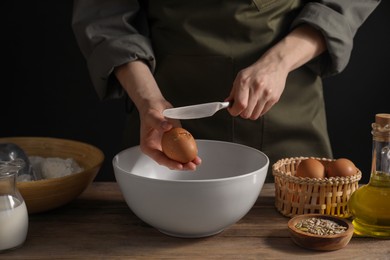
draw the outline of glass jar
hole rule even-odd
[[[0,161],[0,251],[11,249],[21,246],[24,242],[26,238],[28,229],[28,212],[24,200],[18,190],[16,184],[16,176],[18,172],[24,165],[23,160],[17,159],[13,161]]]
[[[353,193],[349,201],[349,208],[353,217],[353,223],[356,234],[361,235],[382,238],[390,238],[390,114],[377,114],[375,118],[375,123],[372,124],[373,145],[372,150],[372,163],[370,180],[368,184],[361,187]]]

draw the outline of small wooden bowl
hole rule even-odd
[[[292,240],[298,245],[305,248],[310,249],[324,251],[328,251],[337,250],[342,248],[346,246],[349,242],[353,235],[354,228],[351,222],[345,219],[333,216],[321,214],[305,214],[303,215],[298,215],[290,219],[288,223],[288,226]],[[319,218],[333,221],[340,225],[348,228],[343,232],[339,234],[331,235],[317,235],[302,231],[295,227],[297,223],[305,219],[314,218]]]
[[[34,181],[18,182],[17,186],[26,204],[29,214],[47,211],[65,205],[80,195],[88,186],[96,176],[104,160],[104,155],[102,151],[96,147],[86,143],[71,140],[46,137],[10,137],[8,138],[0,138],[0,142],[4,142],[13,143],[19,146],[25,151],[28,156],[55,157],[64,158],[73,158],[84,170],[81,172],[62,177]]]

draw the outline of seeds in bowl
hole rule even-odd
[[[326,219],[314,217],[310,218],[309,218],[302,220],[295,225],[296,228],[301,231],[316,235],[325,235],[323,236],[339,234],[345,232],[347,229],[347,227],[340,225],[334,221]]]

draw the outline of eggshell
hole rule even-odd
[[[307,178],[305,177],[312,178],[316,178],[321,179],[325,177],[325,168],[323,164],[319,161],[315,159],[311,158],[309,158],[301,161],[298,166],[297,169],[295,176],[300,177]]]
[[[357,169],[353,162],[348,159],[344,158],[340,158],[336,160],[331,162],[327,165],[326,171],[326,175],[328,178],[333,177],[346,177],[354,175],[357,173]]]
[[[187,163],[194,160],[196,158],[198,151],[196,142],[192,135],[185,129],[179,127],[175,127],[168,131],[163,134],[161,144],[162,150],[166,156],[173,160],[177,161],[181,163]]]

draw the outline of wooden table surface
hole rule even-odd
[[[45,213],[30,215],[28,236],[23,246],[17,249],[0,253],[0,259],[149,259],[153,258],[178,259],[203,259],[207,258],[236,259],[390,259],[390,240],[384,240],[369,238],[353,237],[348,245],[344,248],[336,251],[324,252],[308,250],[295,245],[290,238],[287,228],[287,223],[289,219],[281,215],[274,207],[274,184],[265,184],[258,200],[250,212],[237,223],[219,234],[210,237],[191,239],[171,237],[163,234],[143,222],[130,211],[122,196],[118,185],[114,182],[94,182],[79,198],[65,206]]]

